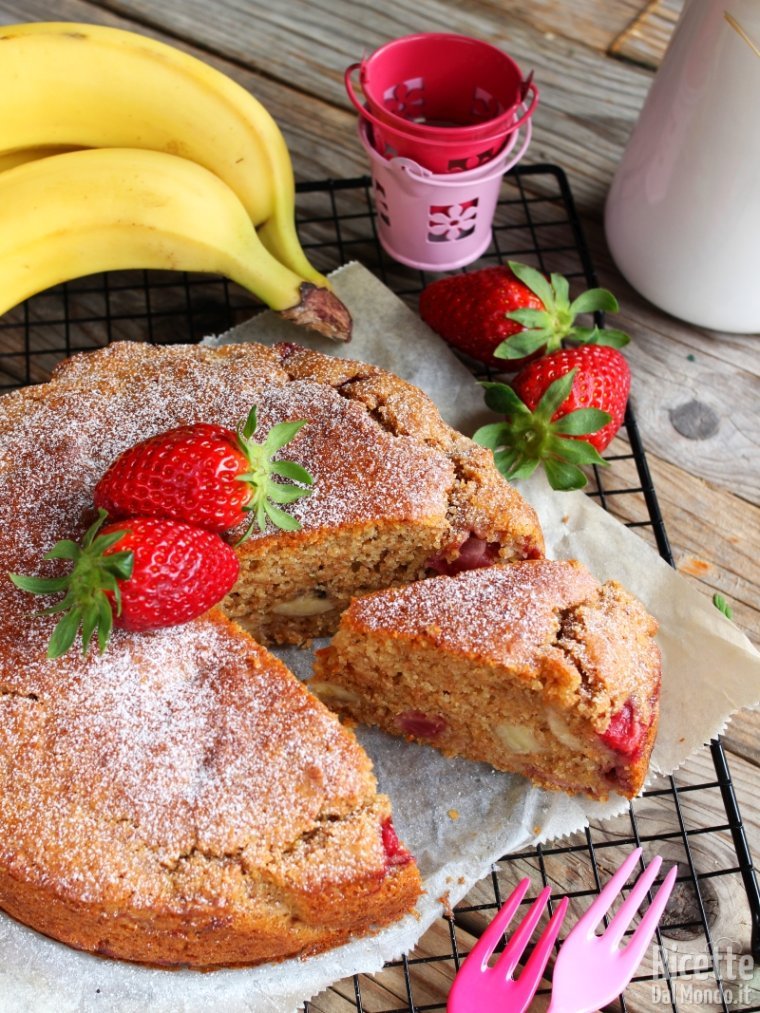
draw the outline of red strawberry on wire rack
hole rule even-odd
[[[616,312],[620,309],[616,298],[606,289],[592,288],[570,301],[568,280],[556,272],[547,277],[533,267],[510,260],[507,264],[440,278],[428,285],[420,295],[419,307],[422,319],[448,343],[473,358],[502,371],[516,370],[526,361],[541,353],[558,350],[566,339],[576,343],[605,344],[620,348],[629,342],[629,337],[620,330],[577,326],[575,320],[579,314],[601,311]]]
[[[475,441],[493,450],[495,463],[502,474],[510,480],[528,477],[541,462],[552,488],[561,490],[582,488],[587,480],[581,466],[605,463],[600,454],[609,444],[623,422],[630,386],[630,370],[623,355],[613,347],[591,344],[558,351],[528,363],[515,377],[511,386],[490,382],[484,383],[486,404],[493,410],[506,416],[505,421],[482,426],[474,435]]]
[[[297,462],[274,459],[274,455],[291,440],[305,424],[304,420],[283,422],[273,426],[262,443],[253,440],[258,423],[255,405],[237,432],[220,425],[198,423],[177,427],[149,438],[124,451],[112,464],[97,484],[94,494],[95,505],[115,516],[154,516],[172,518],[220,533],[242,524],[248,515],[254,515],[241,541],[250,536],[256,523],[263,532],[269,519],[276,527],[291,531],[300,529],[300,523],[277,504],[288,504],[309,494],[312,476]]]
[[[73,565],[68,573],[50,578],[10,574],[10,579],[18,588],[34,594],[47,595],[63,592],[63,599],[38,614],[61,614],[48,646],[48,657],[58,658],[71,647],[81,629],[83,653],[87,653],[93,636],[103,654],[114,626],[141,633],[184,623],[204,613],[227,594],[236,581],[240,567],[234,550],[217,534],[184,523],[158,518],[134,518],[106,524],[107,513],[102,510],[79,544],[67,539],[58,542],[43,558],[68,560]]]

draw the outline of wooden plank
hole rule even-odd
[[[648,463],[676,566],[680,573],[710,600],[716,592],[722,594],[732,608],[734,621],[750,638],[760,642],[760,599],[756,590],[760,584],[760,526],[757,507],[730,493],[713,487],[686,471],[651,454]],[[631,459],[615,461],[601,473],[604,490],[624,490],[620,495],[607,495],[607,508],[621,521],[638,525],[648,523],[648,513],[643,495],[628,492],[639,485],[635,464]],[[650,527],[636,527],[636,533],[656,548],[653,532]],[[627,442],[621,436],[610,447],[612,455],[628,452]],[[730,528],[722,521],[730,517]]]
[[[454,31],[487,39],[509,51],[526,71],[533,68],[542,98],[535,116],[531,161],[554,160],[568,168],[580,209],[599,218],[608,185],[647,92],[652,75],[640,69],[607,59],[603,54],[564,36],[550,38],[507,10],[484,4],[460,9],[443,0],[421,0],[411,9],[398,10],[390,4],[374,10],[371,18],[354,4],[329,0],[291,0],[287,6],[251,4],[241,7],[230,0],[218,0],[211,18],[204,0],[185,0],[180,4],[155,5],[149,0],[109,0],[109,9],[177,39],[197,38],[202,24],[203,44],[208,50],[300,93],[283,122],[288,123],[309,101],[325,102],[347,113],[342,130],[343,147],[347,129],[352,137],[354,116],[342,83],[343,69],[391,38],[414,31]],[[314,141],[307,153],[327,142],[334,122],[323,122],[312,112],[308,118]],[[320,178],[304,168],[298,148],[293,153],[299,173],[308,172],[304,178]],[[93,21],[106,16],[99,5],[93,9]],[[330,175],[345,175],[339,164]],[[33,0],[29,8],[45,5]],[[341,136],[334,147],[341,149]]]
[[[625,59],[651,69],[659,67],[684,4],[684,0],[651,0],[645,7],[613,41],[608,50],[610,55]]]

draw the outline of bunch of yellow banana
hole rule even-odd
[[[281,132],[268,112],[254,97],[221,72],[179,50],[136,33],[89,24],[40,22],[5,26],[0,34],[0,93],[4,98],[0,123],[0,313],[53,284],[90,273],[125,268],[151,268],[220,273],[241,284],[282,315],[341,341],[350,338],[351,318],[325,278],[310,265],[299,243],[294,222],[295,189],[291,161]]]

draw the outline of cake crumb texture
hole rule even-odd
[[[443,576],[354,599],[330,645],[318,653],[313,688],[330,706],[357,721],[377,725],[390,733],[433,744],[445,753],[486,762],[499,769],[523,774],[542,786],[604,799],[612,790],[631,797],[641,789],[656,734],[660,685],[660,654],[654,639],[657,623],[634,597],[615,581],[600,584],[580,562],[541,560],[502,564],[449,577]]]

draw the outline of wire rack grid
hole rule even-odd
[[[528,875],[533,883],[525,904],[546,884],[571,901],[567,924],[571,926],[632,846],[642,846],[645,861],[656,853],[679,865],[678,883],[650,953],[615,1008],[622,1010],[760,1010],[760,986],[752,980],[752,959],[760,959],[760,896],[726,754],[717,739],[675,776],[659,779],[618,818],[594,826],[561,842],[502,857],[483,881],[424,935],[415,950],[373,976],[360,975],[339,983],[303,1005],[303,1013],[424,1013],[445,1010],[448,987],[472,944],[519,879]],[[164,272],[134,271],[91,276],[42,293],[0,318],[0,391],[46,380],[57,362],[74,352],[91,350],[116,340],[145,340],[155,343],[187,343],[228,329],[262,308],[248,294],[224,279]],[[595,273],[565,174],[554,165],[519,166],[507,175],[494,222],[492,245],[471,269],[516,258],[567,276],[576,286],[595,286]],[[377,238],[369,177],[299,184],[298,223],[304,247],[315,266],[326,272],[352,260],[359,260],[412,307],[431,275],[401,266],[384,253]],[[624,437],[617,437],[605,456],[609,467],[592,471],[588,493],[649,542],[672,564],[668,540],[633,413],[628,410]],[[726,890],[746,908],[744,941],[719,900]],[[536,1009],[546,1007],[548,984],[536,999]]]

